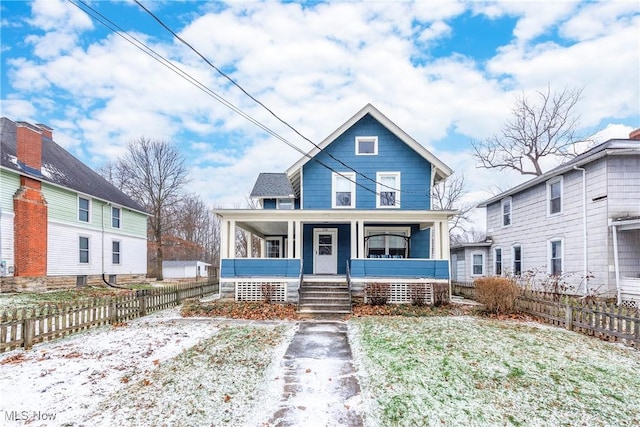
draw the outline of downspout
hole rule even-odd
[[[102,225],[101,236],[101,262],[102,280],[108,287],[122,289],[128,289],[118,286],[114,285],[108,282],[105,277],[105,232],[104,209],[105,206],[110,206],[109,202],[101,206],[102,214],[101,221]]]
[[[614,260],[615,277],[616,283],[617,299],[617,303],[619,306],[622,302],[622,299],[620,282],[619,261],[618,252],[617,229],[617,225],[612,225],[613,238]]]
[[[582,178],[583,200],[583,213],[582,217],[583,221],[583,262],[584,270],[583,274],[585,287],[584,290],[584,296],[587,296],[588,292],[589,277],[588,266],[588,254],[587,225],[587,203],[586,196],[587,198],[586,177],[586,169],[580,167],[574,166],[573,169],[577,171],[582,171]]]

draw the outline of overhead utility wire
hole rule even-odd
[[[400,192],[402,190],[388,186],[373,179],[350,166],[326,151],[317,144],[300,132],[286,121],[280,117],[263,103],[247,91],[244,88],[211,62],[188,42],[181,37],[175,32],[151,11],[144,6],[139,0],[133,0],[140,7],[178,40],[189,48],[205,62],[222,76],[244,93],[248,97],[267,111],[275,118],[294,132],[299,136],[313,145],[317,149],[321,151],[340,164],[366,179],[380,186],[385,187]]]
[[[133,45],[144,53],[150,56],[158,62],[221,103],[274,137],[283,142],[295,150],[324,167],[358,186],[377,195],[380,195],[376,191],[344,175],[344,172],[339,172],[303,150],[244,112],[197,80],[179,67],[172,63],[154,50],[138,39],[130,34],[101,13],[96,10],[83,1],[79,0],[79,2],[90,11],[85,10],[73,0],[67,0],[72,4],[95,19],[103,25],[128,42]]]

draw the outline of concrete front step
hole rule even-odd
[[[312,283],[304,283],[300,290],[300,304],[299,313],[304,316],[309,317],[324,318],[331,317],[338,318],[352,313],[351,304],[350,291],[345,283],[324,283],[314,282]]]

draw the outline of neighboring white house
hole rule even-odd
[[[613,139],[598,145],[568,162],[484,202],[478,207],[486,207],[487,239],[492,245],[474,250],[485,251],[485,275],[507,274],[523,275],[528,272],[535,272],[536,279],[559,277],[568,285],[567,293],[616,297],[618,302],[634,306],[640,302],[640,129],[631,133],[630,139]]]
[[[191,260],[189,261],[163,261],[162,266],[163,277],[166,279],[195,279],[201,277],[208,277],[209,269],[211,264],[200,261]]]

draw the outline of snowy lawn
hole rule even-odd
[[[182,319],[177,309],[170,309],[117,327],[109,326],[98,328],[60,340],[35,346],[31,351],[18,350],[0,355],[0,425],[95,426],[175,425],[179,426],[226,425],[259,425],[268,414],[261,413],[262,407],[273,408],[273,400],[278,401],[282,393],[283,379],[278,377],[280,362],[297,324],[290,322],[238,322],[216,319]]]
[[[551,425],[640,426],[640,352],[560,329],[532,323],[501,321],[463,316],[454,317],[402,318],[355,318],[350,321],[350,340],[363,394],[363,414],[366,426],[466,425],[470,426],[505,425],[547,426]]]

